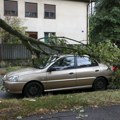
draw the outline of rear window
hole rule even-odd
[[[83,67],[87,67],[98,66],[98,64],[95,60],[85,56],[80,57],[82,56],[77,56],[77,68]]]

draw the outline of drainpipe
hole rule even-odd
[[[93,13],[92,14],[93,10],[92,7],[93,9],[92,2],[91,0],[90,0],[91,8],[91,16]]]
[[[87,36],[89,32],[89,16],[93,14],[93,6],[92,2],[94,1],[90,0],[89,1],[89,2],[87,6],[87,21],[88,19],[87,24]],[[89,37],[87,37],[87,46],[89,43]],[[90,13],[89,11],[90,9]]]
[[[89,39],[88,35],[89,31],[89,15],[90,13],[89,12],[90,8],[89,10],[90,6],[91,0],[90,0],[87,6],[87,46],[89,43]]]

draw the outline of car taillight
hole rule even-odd
[[[114,71],[118,70],[118,67],[116,66],[112,66],[112,70]]]

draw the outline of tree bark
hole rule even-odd
[[[9,25],[3,20],[0,18],[0,27],[11,34],[19,38],[26,47],[31,51],[41,52],[40,51],[40,50],[32,46],[33,44],[46,46],[47,47],[53,49],[51,45],[50,47],[50,45],[35,39],[27,36],[25,35],[13,28]]]
[[[38,54],[42,53],[43,54],[48,54],[46,55],[50,54],[49,55],[53,53],[50,53],[50,51],[49,52],[44,50],[43,50],[41,46],[43,46],[49,48],[51,50],[54,50],[59,52],[57,53],[61,53],[63,52],[64,54],[65,49],[67,50],[69,54],[72,53],[86,54],[87,53],[83,50],[83,46],[81,49],[81,50],[73,47],[69,47],[66,45],[61,45],[63,46],[55,44],[50,45],[52,44],[47,44],[39,40],[39,39],[37,40],[33,38],[29,37],[25,35],[13,28],[9,25],[2,19],[0,17],[0,27],[11,34],[19,38],[26,47],[26,48],[30,50],[33,55],[35,53],[38,57]],[[71,39],[68,40],[71,40],[75,42],[78,42],[80,44],[81,42]],[[63,38],[64,40],[64,37]]]

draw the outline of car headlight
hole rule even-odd
[[[12,82],[17,82],[19,77],[20,76],[12,76],[7,79]]]

